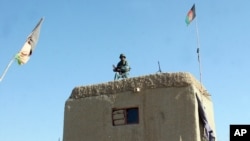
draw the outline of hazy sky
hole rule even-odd
[[[28,63],[22,66],[14,62],[0,85],[0,141],[56,141],[63,136],[64,105],[75,86],[95,84],[113,80],[112,64],[116,64],[119,60],[119,53],[125,53],[132,68],[130,75],[133,77],[155,73],[159,70],[156,62],[160,61],[162,72],[191,72],[199,81],[199,70],[196,51],[197,41],[195,21],[186,27],[185,18],[187,13],[194,3],[196,4],[196,18],[198,25],[202,72],[202,82],[212,96],[216,125],[216,132],[218,141],[229,141],[229,124],[250,124],[250,94],[249,77],[250,67],[250,27],[250,17],[249,0],[234,1],[222,0],[197,1],[156,0],[36,0],[0,0],[0,70],[1,74],[13,56],[20,50],[26,39],[41,17],[45,17],[41,30],[39,42]]]

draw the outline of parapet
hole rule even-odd
[[[74,88],[69,99],[78,99],[88,97],[103,95],[111,95],[117,93],[128,91],[133,91],[134,93],[138,87],[140,90],[147,89],[159,88],[174,87],[184,87],[188,86],[193,85],[202,93],[206,96],[210,96],[209,95],[202,84],[195,79],[194,76],[187,72],[179,72],[175,73],[159,73],[142,76],[129,78],[120,80],[112,81],[105,83],[98,84],[86,86],[79,86]]]

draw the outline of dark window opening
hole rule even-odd
[[[139,122],[139,112],[138,107],[134,107],[136,108],[124,108],[118,109],[114,108],[112,111],[112,118],[113,124],[114,126],[121,125],[134,124],[138,124]]]

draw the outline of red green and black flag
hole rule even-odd
[[[187,14],[185,21],[188,26],[192,21],[193,21],[196,16],[195,9],[195,5],[194,3],[192,7]]]

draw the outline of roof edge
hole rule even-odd
[[[206,90],[205,92],[205,87],[200,84],[194,77],[193,75],[187,72],[176,72],[174,73],[159,73],[142,76],[129,78],[116,81],[112,81],[104,83],[91,85],[87,86],[79,86],[74,88],[69,98],[70,99],[77,99],[94,96],[105,95],[111,95],[117,93],[128,91],[135,91],[137,87],[141,89],[141,90],[146,89],[160,88],[173,87],[184,87],[188,86],[193,85],[202,93],[206,96],[210,96],[209,95]]]

